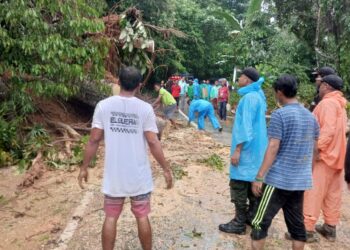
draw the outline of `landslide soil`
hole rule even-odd
[[[210,134],[200,133],[194,129],[183,127],[177,130],[171,130],[168,136],[162,142],[165,154],[178,177],[172,190],[165,190],[165,184],[159,166],[151,156],[155,189],[152,196],[152,212],[150,217],[153,228],[154,242],[154,249],[249,249],[250,240],[248,235],[238,236],[221,233],[217,230],[218,224],[226,222],[232,219],[234,211],[230,201],[228,185],[228,168],[221,171],[213,167],[207,166],[200,161],[215,153],[225,160],[224,166],[228,165],[230,147],[213,140]],[[104,214],[102,210],[103,200],[100,190],[102,175],[104,149],[102,145],[96,167],[90,169],[90,176],[89,183],[84,191],[79,188],[76,181],[77,169],[69,171],[58,170],[52,171],[47,170],[41,178],[35,182],[33,186],[23,189],[18,189],[17,185],[21,182],[24,174],[18,174],[15,167],[0,169],[0,249],[54,249],[57,245],[57,240],[67,224],[72,218],[73,211],[79,204],[86,190],[92,191],[94,195],[73,237],[68,245],[68,249],[101,249],[100,234]],[[337,242],[331,243],[323,239],[317,244],[309,244],[306,249],[349,249],[350,221],[350,199],[348,190],[344,190],[341,223],[338,229],[338,237]],[[130,210],[130,204],[126,203],[118,225],[118,237],[116,241],[116,249],[141,249],[137,236],[136,226]],[[284,240],[285,226],[281,212],[273,222],[267,242],[266,249],[290,249],[290,242]]]

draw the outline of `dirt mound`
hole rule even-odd
[[[37,154],[31,162],[29,169],[25,174],[22,181],[18,186],[21,189],[30,187],[40,178],[44,175],[47,169],[46,160],[47,162],[47,154],[51,149],[55,149],[60,159],[69,159],[72,155],[72,150],[75,144],[80,142],[81,136],[89,132],[90,122],[93,113],[93,109],[81,103],[78,103],[73,101],[67,102],[60,100],[48,100],[40,98],[35,98],[34,101],[37,111],[28,117],[27,127],[42,126],[47,131],[50,138],[50,141],[31,152]]]
[[[40,99],[38,98],[34,100],[35,106],[39,108],[35,113],[30,116],[29,119],[33,124],[45,124],[49,121],[57,121],[65,123],[71,125],[80,125],[89,123],[91,119],[93,112],[93,108],[90,107],[74,100],[71,100],[67,102],[60,100],[52,100]]]

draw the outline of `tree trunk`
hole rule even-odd
[[[319,38],[320,31],[321,13],[321,2],[322,1],[318,0],[317,5],[318,5],[317,18],[316,30],[315,41],[314,50],[315,48],[316,63],[318,69],[319,67],[319,58],[318,54]]]
[[[154,65],[153,67],[156,57],[156,53],[152,53],[151,60],[150,69],[149,67],[148,72],[143,82],[143,86],[145,86],[149,80],[152,75],[154,69]]]

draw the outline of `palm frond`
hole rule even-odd
[[[242,30],[242,27],[239,21],[232,15],[226,12],[217,10],[209,13],[211,14],[215,17],[219,19],[225,19],[230,25],[233,30]]]
[[[261,7],[263,2],[263,0],[250,0],[250,3],[248,9],[246,13],[246,18],[249,23],[249,19],[255,14],[257,13],[255,12],[259,12],[261,11]]]

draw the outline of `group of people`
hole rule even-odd
[[[155,89],[159,94],[157,100],[153,103],[153,107],[158,107],[161,103],[163,107],[164,116],[171,121],[171,122],[175,127],[174,114],[177,109],[185,111],[186,102],[189,106],[188,111],[189,123],[194,120],[197,113],[198,119],[198,130],[204,130],[205,126],[205,118],[208,117],[213,127],[220,132],[222,131],[222,127],[217,119],[216,114],[218,114],[221,121],[226,121],[227,105],[229,98],[229,89],[227,80],[223,78],[212,83],[208,80],[204,80],[203,82],[199,83],[198,79],[190,80],[186,80],[184,77],[177,81],[170,80],[165,84],[163,80],[160,84],[155,83]]]
[[[293,75],[282,75],[273,84],[276,99],[282,107],[273,111],[268,128],[265,117],[267,110],[266,100],[262,87],[264,79],[255,68],[249,67],[243,70],[238,80],[240,100],[237,107],[232,134],[232,141],[230,165],[230,186],[231,200],[235,207],[235,217],[227,223],[219,225],[219,230],[227,233],[245,234],[247,225],[251,226],[252,249],[263,249],[269,228],[275,215],[282,209],[288,230],[285,236],[292,241],[293,250],[303,249],[306,242],[315,242],[319,240],[318,233],[333,242],[336,238],[336,229],[340,216],[341,196],[344,174],[346,127],[347,118],[345,110],[346,100],[342,94],[343,81],[332,68],[324,67],[315,72],[317,92],[312,113],[297,101],[298,82]],[[101,139],[105,139],[105,167],[103,185],[105,219],[102,232],[102,249],[113,249],[116,235],[116,225],[126,197],[131,198],[131,209],[136,218],[140,241],[143,249],[152,249],[152,234],[148,216],[150,212],[150,197],[153,186],[151,170],[147,154],[147,146],[162,168],[168,189],[172,187],[172,177],[169,165],[165,158],[159,141],[156,135],[158,131],[152,106],[134,97],[140,85],[142,76],[136,68],[128,67],[122,69],[119,76],[121,88],[119,96],[113,96],[99,102],[94,113],[90,138],[85,151],[84,159],[78,178],[81,188],[88,177],[88,165],[96,153]],[[155,89],[160,93],[154,105],[162,102],[165,106],[165,114],[171,114],[177,108],[176,99],[160,84],[156,84]],[[190,106],[200,114],[203,101],[215,107],[209,100],[201,99],[197,86],[198,82],[194,80],[192,85],[194,91]],[[324,219],[324,225],[315,225],[322,211]],[[210,109],[209,118],[214,109]]]
[[[343,81],[331,67],[324,67],[315,72],[317,95],[312,106],[313,113],[306,109],[296,98],[298,87],[296,77],[289,75],[283,75],[277,79],[273,85],[276,98],[282,107],[272,113],[270,122],[267,129],[265,116],[266,112],[266,101],[261,86],[264,80],[254,68],[248,68],[243,71],[238,81],[240,88],[237,93],[241,96],[237,109],[232,135],[230,178],[231,201],[235,204],[235,217],[228,223],[219,225],[219,230],[228,233],[245,234],[247,224],[251,226],[252,249],[263,249],[271,222],[280,209],[282,209],[288,230],[285,237],[292,241],[293,249],[303,249],[305,242],[311,243],[319,241],[319,234],[331,241],[336,241],[336,227],[339,222],[340,216],[342,189],[344,181],[344,165],[345,161],[347,118],[345,106],[347,102],[342,93]],[[322,211],[325,222],[321,225],[316,225]]]

